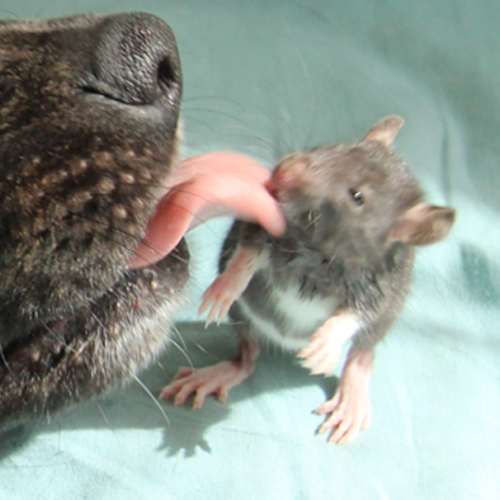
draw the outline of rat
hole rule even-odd
[[[239,154],[215,152],[180,161],[181,138],[180,107],[183,86],[181,64],[174,33],[165,21],[148,13],[131,13],[106,16],[82,15],[57,19],[0,21],[0,274],[0,430],[51,416],[133,379],[168,347],[173,314],[184,303],[185,287],[189,277],[189,252],[183,233],[218,210],[238,213],[244,217],[261,222],[272,234],[284,231],[281,210],[264,186],[269,176],[268,169]]]
[[[182,368],[161,393],[162,398],[174,398],[175,405],[183,405],[190,395],[195,394],[193,408],[201,408],[208,394],[217,394],[220,401],[225,401],[229,390],[247,378],[253,372],[260,350],[260,341],[264,339],[297,354],[303,365],[314,374],[332,375],[341,359],[344,344],[351,343],[335,394],[317,409],[317,413],[327,417],[317,432],[328,433],[328,441],[344,444],[351,441],[370,423],[371,411],[369,385],[374,363],[376,345],[382,340],[401,311],[409,292],[416,246],[432,244],[445,238],[454,224],[455,209],[430,205],[424,201],[423,193],[405,160],[394,151],[393,143],[404,122],[399,116],[390,116],[375,124],[364,138],[356,143],[320,147],[286,156],[274,169],[268,188],[280,204],[287,222],[286,232],[280,237],[273,237],[255,223],[235,221],[223,246],[220,262],[220,274],[204,294],[200,314],[209,309],[207,324],[216,319],[220,322],[228,313],[238,332],[240,340],[238,354],[234,359],[200,369]]]

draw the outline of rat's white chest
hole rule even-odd
[[[254,328],[258,330],[259,334],[265,337],[284,348],[295,351],[300,349],[307,345],[311,336],[334,312],[338,304],[334,297],[327,297],[317,296],[310,298],[304,298],[301,294],[298,286],[291,286],[286,288],[270,287],[269,291],[267,308],[273,312],[269,315],[264,315],[253,309],[244,299],[240,301],[240,306]]]
[[[291,329],[297,332],[310,332],[310,335],[327,319],[332,315],[336,305],[334,298],[329,297],[302,298],[298,287],[290,287],[286,289],[276,288],[272,289],[271,298],[276,307],[276,313],[282,316],[288,322]]]

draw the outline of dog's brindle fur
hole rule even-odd
[[[182,87],[180,65],[174,36],[165,22],[143,13],[105,17],[83,16],[47,21],[7,21],[0,23],[0,427],[50,414],[91,397],[132,376],[138,369],[152,360],[168,341],[169,317],[180,301],[187,274],[188,255],[184,244],[156,265],[132,272],[126,265],[146,231],[147,222],[158,204],[159,188],[176,158],[178,118]]]

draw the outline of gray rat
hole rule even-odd
[[[253,223],[235,222],[223,246],[219,276],[205,293],[200,312],[210,308],[208,323],[217,317],[220,321],[228,312],[240,335],[239,353],[235,359],[197,370],[182,368],[160,395],[164,398],[175,396],[175,404],[180,405],[195,392],[194,407],[200,408],[208,394],[217,393],[221,402],[226,399],[228,390],[251,374],[259,354],[259,340],[263,338],[297,354],[313,374],[332,375],[340,359],[344,343],[351,343],[336,392],[317,412],[328,416],[318,431],[331,433],[328,440],[339,443],[350,442],[370,421],[369,385],[377,344],[386,334],[403,307],[410,285],[415,246],[431,244],[444,238],[452,226],[456,214],[452,208],[431,206],[424,201],[422,190],[404,160],[393,149],[392,144],[404,122],[400,117],[392,116],[378,122],[362,140],[354,144],[320,147],[304,152],[293,153],[278,164],[269,183],[269,188],[279,202],[287,220],[287,231],[282,237],[275,238]]]

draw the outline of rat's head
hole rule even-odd
[[[173,33],[163,21],[147,14],[127,14],[106,17],[84,16],[48,21],[8,21],[0,23],[0,239],[0,306],[8,303],[10,311],[42,320],[56,318],[101,295],[127,271],[127,263],[144,235],[148,221],[164,191],[165,179],[176,160],[178,119],[182,85],[179,58]]]
[[[400,117],[392,116],[378,122],[360,142],[350,145],[339,145],[316,148],[307,152],[298,152],[287,157],[277,166],[269,187],[280,202],[287,219],[290,231],[307,234],[307,239],[315,246],[324,248],[325,252],[359,264],[381,258],[393,244],[426,245],[440,240],[448,234],[454,219],[454,209],[430,206],[423,201],[423,196],[418,183],[402,158],[393,151],[392,144],[404,122]]]

